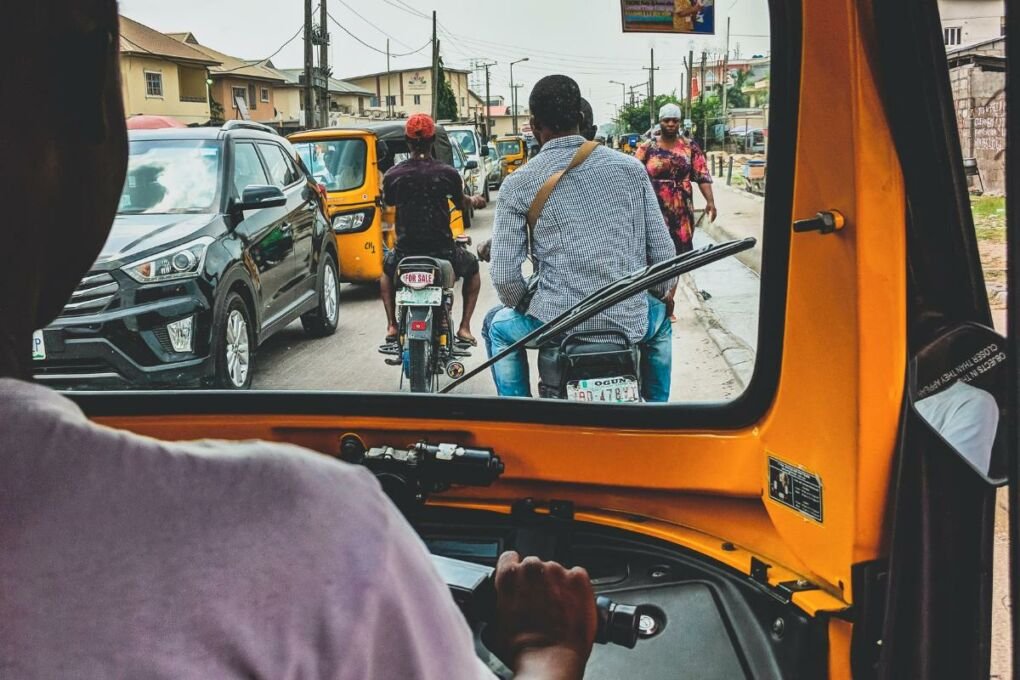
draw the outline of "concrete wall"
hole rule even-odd
[[[197,94],[194,85],[195,72],[201,73],[204,86],[205,69],[190,67],[179,67],[177,64],[154,57],[141,57],[130,55],[121,55],[120,60],[124,105],[127,116],[144,114],[169,116],[177,119],[186,124],[208,122],[211,116],[209,103],[206,97],[203,102],[182,101],[180,97]],[[145,75],[146,71],[160,73],[162,77],[163,92],[162,96],[148,96]],[[184,91],[182,94],[181,77],[184,73]]]
[[[961,41],[959,47],[1002,36],[1002,18],[1004,14],[1004,0],[939,0],[942,28],[961,28]]]
[[[275,88],[273,84],[263,81],[233,77],[214,77],[214,83],[211,89],[212,96],[223,108],[223,115],[225,120],[241,119],[240,114],[236,107],[232,93],[232,87],[244,88],[248,93],[246,100],[251,120],[259,122],[270,122],[277,119],[275,111]],[[264,87],[269,90],[269,102],[264,102],[261,98],[261,91]],[[252,100],[250,86],[254,86],[254,103]]]
[[[980,66],[968,64],[951,69],[950,75],[962,151],[965,158],[976,158],[986,193],[1001,195],[1005,190],[1005,150],[1006,144],[1005,73],[1001,71],[983,70]],[[977,179],[973,179],[974,186],[978,186]]]

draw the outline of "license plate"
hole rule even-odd
[[[579,402],[622,403],[635,403],[640,401],[638,381],[630,376],[579,380],[569,382],[567,386],[567,400]]]
[[[428,287],[421,289],[402,288],[396,291],[396,303],[400,306],[437,306],[442,303],[443,289],[439,287]]]
[[[38,330],[33,332],[32,341],[32,356],[33,360],[46,360],[46,351],[43,331]]]

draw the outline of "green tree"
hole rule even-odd
[[[649,108],[650,101],[646,100],[639,105],[633,106],[628,105],[621,108],[618,118],[619,132],[623,134],[629,132],[638,132],[643,133],[649,129],[652,120]],[[658,110],[667,103],[681,104],[674,93],[657,95],[653,109],[656,121],[658,117]]]
[[[440,120],[458,120],[458,107],[456,97],[451,85],[445,74],[445,68],[441,56],[439,62],[439,70],[442,75],[438,92],[438,100],[437,115]]]

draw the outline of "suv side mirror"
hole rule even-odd
[[[467,161],[466,166],[465,166],[467,170],[473,170],[478,168],[479,166],[478,162],[474,160],[471,160]]]
[[[240,203],[238,207],[242,211],[246,210],[277,207],[281,207],[286,205],[287,199],[283,192],[279,187],[266,185],[250,185],[244,189]]]
[[[488,147],[486,146],[482,146],[479,151],[480,157],[485,158],[486,158],[490,155],[490,151]]]

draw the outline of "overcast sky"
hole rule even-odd
[[[514,81],[524,85],[519,94],[524,103],[532,85],[545,74],[564,73],[575,78],[595,109],[599,122],[609,120],[623,97],[622,86],[609,83],[610,79],[633,85],[646,83],[651,47],[656,49],[656,93],[680,90],[684,56],[693,48],[699,61],[701,49],[723,52],[727,17],[732,19],[730,48],[745,57],[769,52],[767,0],[716,0],[716,36],[622,34],[620,0],[476,0],[472,4],[463,0],[327,0],[330,15],[370,47],[361,44],[336,25],[332,25],[331,63],[334,75],[341,78],[386,70],[386,37],[390,37],[392,54],[403,54],[423,48],[431,37],[430,11],[438,11],[442,54],[446,65],[467,68],[471,59],[497,61],[498,65],[490,69],[492,94],[510,96],[508,63],[529,56],[530,62],[514,65]],[[202,44],[239,58],[256,59],[268,57],[302,28],[304,0],[120,0],[122,14],[163,32],[192,31]],[[302,67],[303,41],[300,35],[272,59],[279,68]],[[431,51],[425,49],[418,54],[391,59],[393,69],[427,66]],[[484,97],[484,84],[476,90]]]

